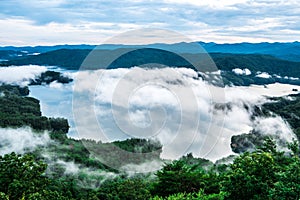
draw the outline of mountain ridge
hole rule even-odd
[[[202,46],[205,51],[202,52],[215,53],[226,53],[249,54],[265,54],[272,55],[278,58],[287,60],[292,61],[300,61],[300,42],[297,41],[293,42],[277,42],[271,43],[267,42],[255,43],[249,43],[245,42],[239,43],[226,43],[222,44],[211,42],[193,42],[189,43],[183,42],[171,44],[156,43],[152,44],[140,45],[110,44],[91,45],[87,44],[70,45],[64,44],[65,45],[43,46],[26,46],[20,47],[8,46],[4,46],[0,47],[0,60],[1,58],[1,51],[13,51],[17,52],[22,53],[26,52],[30,54],[35,53],[43,53],[60,49],[90,49],[90,50],[95,48],[103,50],[113,50],[121,48],[156,48],[168,50],[177,53],[193,53],[197,52],[202,51],[198,44]]]

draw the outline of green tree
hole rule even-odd
[[[42,191],[34,193],[28,195],[27,199],[30,200],[53,200],[51,199],[60,200],[67,200],[69,199],[65,197],[60,194],[56,191],[42,190]]]
[[[276,174],[277,178],[278,181],[274,184],[274,188],[270,191],[270,195],[269,195],[271,199],[281,200],[282,199],[288,199],[292,200],[296,199],[300,199],[300,169],[299,148],[299,142],[295,141],[289,145],[290,150],[291,148],[292,154],[292,158],[291,158],[289,163],[281,168]]]
[[[202,168],[197,165],[193,165],[191,166],[187,164],[184,160],[178,160],[166,165],[160,170],[156,174],[158,181],[154,185],[152,192],[154,195],[163,196],[163,197],[178,193],[192,193],[197,192],[202,189],[207,193],[219,193],[219,188],[217,183],[218,183],[216,174],[210,173],[205,172]]]
[[[231,165],[231,169],[228,173],[227,178],[224,183],[224,191],[229,193],[228,199],[239,199],[243,200],[252,199],[268,199],[268,192],[273,186],[275,182],[275,162],[271,154],[266,152],[254,152],[252,153],[245,153],[239,157],[235,159],[233,164]]]
[[[299,191],[299,158],[298,154],[299,152],[298,148],[299,144],[295,142],[289,145],[293,152],[293,157],[285,155],[284,152],[277,151],[276,146],[273,140],[268,138],[264,141],[264,145],[257,150],[251,153],[247,152],[236,158],[230,166],[230,170],[226,174],[223,184],[223,190],[229,194],[227,199],[241,199],[245,200],[250,199],[298,199]]]
[[[149,188],[149,183],[142,177],[136,177],[132,178],[118,178],[113,180],[109,180],[103,183],[99,189],[97,193],[99,193],[97,195],[99,199],[108,200],[112,199],[117,200],[130,200],[134,199],[139,200],[150,199],[151,195],[148,188]]]
[[[205,194],[203,190],[201,190],[197,193],[179,193],[175,194],[165,197],[160,197],[156,196],[150,199],[153,200],[224,200],[224,199],[226,195],[224,192],[222,192],[218,194]]]
[[[46,186],[48,179],[43,176],[47,166],[46,164],[35,160],[32,155],[25,155],[21,156],[14,153],[0,156],[0,192],[7,194],[10,199],[20,199],[25,196],[25,197],[29,194],[38,192],[42,190]]]

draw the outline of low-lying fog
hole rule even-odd
[[[290,85],[277,83],[265,86],[235,87],[228,87],[222,88],[213,86],[199,78],[197,73],[190,69],[181,68],[145,69],[136,67],[129,69],[119,69],[75,72],[52,68],[76,79],[75,83],[63,85],[55,82],[47,86],[30,86],[30,95],[40,100],[43,115],[68,118],[71,128],[69,132],[69,137],[80,138],[89,138],[105,142],[124,139],[132,137],[140,137],[158,139],[163,145],[162,158],[177,158],[188,152],[193,152],[193,155],[210,159],[214,161],[220,158],[233,154],[230,147],[231,136],[249,132],[253,128],[267,134],[280,134],[283,139],[290,141],[294,135],[290,127],[281,117],[257,118],[253,122],[251,119],[252,109],[246,109],[245,105],[252,107],[267,102],[266,96],[280,96],[295,93],[292,89],[300,90],[299,86]],[[20,67],[10,67],[13,72],[7,77],[7,72],[3,72],[0,68],[0,82],[27,85],[29,79],[36,76],[45,71],[45,66],[22,66]]]

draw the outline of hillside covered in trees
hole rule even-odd
[[[277,149],[273,140],[265,137],[253,152],[246,151],[237,156],[221,160],[214,163],[206,159],[196,158],[190,153],[177,160],[172,161],[160,159],[161,146],[158,142],[141,139],[132,139],[110,143],[104,143],[91,140],[81,140],[68,138],[66,134],[69,128],[67,120],[60,118],[50,118],[41,115],[39,100],[26,96],[30,93],[27,87],[22,88],[18,86],[2,85],[0,89],[1,94],[0,125],[3,128],[11,127],[16,129],[21,127],[28,126],[32,128],[35,135],[40,135],[44,130],[48,131],[51,141],[44,145],[39,145],[34,149],[25,149],[23,154],[10,153],[0,157],[0,199],[157,199],[262,199],[300,199],[300,173],[299,144],[295,141],[289,145],[289,151],[284,152]],[[293,101],[287,101],[283,98],[275,102],[264,105],[264,109],[277,113],[281,112],[296,131],[299,126],[293,118],[299,114],[290,112],[298,106],[300,100],[296,94]],[[121,169],[128,164],[135,167],[141,166],[150,161],[164,163],[160,171],[135,174],[127,172]],[[112,168],[103,164],[87,150],[86,145],[101,152],[107,152],[111,154],[106,158],[114,160],[116,168]],[[157,152],[150,157],[140,156],[125,159],[115,153],[113,146],[132,152],[138,153]],[[120,166],[117,161],[122,161]],[[2,141],[1,146],[6,145]],[[233,161],[228,163],[227,159]]]
[[[84,62],[84,68],[87,69],[93,69],[106,68],[110,69],[115,68],[128,68],[151,63],[155,63],[167,66],[176,67],[180,67],[195,68],[196,66],[192,66],[185,58],[196,61],[193,63],[204,72],[207,71],[209,72],[216,69],[220,70],[225,85],[240,85],[247,86],[251,84],[259,84],[259,85],[275,83],[275,82],[284,83],[288,83],[296,85],[300,85],[299,77],[295,76],[300,73],[300,62],[284,60],[278,58],[270,55],[256,54],[243,54],[221,53],[209,53],[216,66],[211,67],[211,60],[204,54],[182,53],[179,54],[159,49],[147,48],[143,48],[141,49],[115,49],[111,50],[97,49],[93,51],[93,56],[97,57],[97,61],[91,60],[85,63],[84,61],[92,50],[90,49],[59,49],[42,53],[38,55],[27,55],[0,62],[0,65],[4,66],[17,65],[25,65],[32,64],[36,65],[55,66],[70,70],[78,70]],[[107,63],[112,56],[119,54],[124,51],[129,51],[129,52],[119,57],[111,63]],[[237,74],[234,70],[236,69],[245,69],[249,70],[250,74]],[[260,76],[261,73],[268,73],[267,77]]]

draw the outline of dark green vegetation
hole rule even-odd
[[[300,137],[300,94],[293,94],[283,97],[275,97],[269,98],[270,102],[263,104],[261,109],[257,108],[253,115],[253,118],[257,117],[257,116],[274,117],[277,115],[281,116],[285,120],[286,120],[291,127],[296,136],[299,141]],[[262,146],[264,140],[268,137],[271,137],[260,133],[254,130],[251,130],[250,133],[233,136],[231,139],[231,147],[234,153],[242,153],[254,149],[258,146]],[[276,136],[274,134],[273,139],[276,139]],[[278,142],[282,142],[279,139]]]
[[[22,88],[18,86],[2,85],[0,93],[2,94],[0,98],[0,125],[3,129],[8,127],[13,128],[28,126],[34,130],[34,134],[38,136],[41,131],[48,130],[52,141],[45,146],[37,146],[33,152],[24,149],[27,154],[23,156],[14,154],[6,155],[0,161],[0,192],[2,192],[0,198],[19,199],[23,198],[28,199],[97,199],[95,195],[98,187],[107,179],[114,181],[113,177],[118,176],[127,176],[115,168],[111,168],[103,164],[87,150],[85,144],[99,154],[106,152],[107,159],[114,161],[115,167],[120,167],[127,164],[140,164],[146,161],[156,160],[160,161],[161,146],[158,142],[150,141],[143,139],[134,139],[123,141],[118,141],[111,143],[103,143],[90,140],[77,140],[66,137],[69,127],[67,120],[60,118],[49,118],[41,115],[39,100],[26,96],[30,93],[27,87]],[[133,153],[141,153],[154,152],[153,154],[149,154],[145,157],[128,157],[124,158],[120,155],[116,154],[113,147],[117,147]],[[0,148],[8,144],[4,141],[0,141]],[[75,171],[68,172],[69,168],[75,167]],[[19,174],[24,172],[24,176]],[[27,182],[32,181],[30,184]]]
[[[51,71],[41,72],[40,76],[35,77],[34,79],[30,79],[28,84],[31,85],[40,85],[49,84],[55,81],[59,83],[65,84],[69,83],[73,81],[73,79],[63,75],[62,73],[53,71]],[[0,84],[4,84],[5,83],[1,83],[0,81]]]
[[[246,134],[236,135],[231,137],[231,148],[233,152],[238,153],[243,153],[249,151],[250,151],[263,144],[263,141],[269,136],[262,135],[262,134],[252,130],[250,133]]]
[[[26,96],[30,93],[28,87],[21,88],[20,86],[2,85],[0,87],[0,93],[2,94],[0,97],[0,127],[21,127],[26,125],[31,126],[34,130],[50,130],[54,132],[60,132],[67,133],[69,129],[68,123],[66,119],[58,118],[48,118],[41,115],[39,100]]]
[[[300,62],[292,62],[278,59],[272,56],[266,55],[262,55],[254,54],[250,55],[236,54],[213,54],[212,56],[218,68],[222,70],[222,75],[224,83],[229,85],[230,84],[236,85],[247,86],[251,84],[257,84],[261,85],[275,83],[275,82],[292,84],[296,85],[300,84],[300,80],[293,80],[286,78],[284,76],[298,78],[297,74],[300,74]],[[237,75],[231,70],[236,68],[248,69],[253,73],[250,75]],[[266,72],[272,76],[271,78],[264,78],[256,77],[256,72]],[[273,76],[275,74],[281,76],[279,77]]]
[[[0,60],[9,60],[14,59],[20,56],[26,56],[26,53],[20,52],[22,51],[6,50],[0,50]]]
[[[232,199],[300,199],[300,175],[299,144],[295,142],[289,145],[291,151],[287,153],[279,152],[272,140],[253,131],[251,133],[232,137],[232,150],[241,154],[235,158],[231,158],[233,164],[227,164],[226,159],[219,161],[215,164],[205,159],[195,158],[190,154],[172,162],[166,161],[162,169],[154,173],[150,173],[130,175],[119,169],[128,164],[141,165],[148,161],[155,161],[160,162],[161,145],[157,142],[143,139],[132,139],[110,143],[104,143],[91,140],[80,140],[68,138],[66,134],[69,128],[67,120],[60,118],[50,118],[41,115],[39,100],[27,96],[29,92],[28,88],[8,85],[1,85],[0,90],[0,126],[4,128],[30,126],[36,135],[45,130],[49,131],[51,142],[44,146],[37,146],[34,151],[27,151],[23,156],[12,153],[0,157],[0,199],[121,199],[199,199],[203,200]],[[297,48],[297,44],[278,50],[278,54],[271,56],[260,54],[268,54],[269,44],[261,44],[261,48],[250,48],[246,43],[239,46],[226,45],[219,51],[215,44],[207,44],[211,52],[224,52],[211,54],[218,68],[222,70],[222,74],[225,84],[244,85],[255,84],[265,84],[277,82],[299,84],[296,80],[277,78],[264,79],[255,77],[257,71],[267,72],[272,75],[288,76],[295,77],[300,71],[300,63],[277,59],[298,60],[297,56],[287,50]],[[63,49],[59,47],[37,48],[31,51],[28,46],[29,53],[34,53],[36,49],[43,54],[35,56],[26,56],[26,52],[20,53],[18,49],[9,49],[5,52],[0,52],[0,59],[8,59],[1,65],[21,65],[26,64],[55,65],[71,69],[78,69],[90,50],[89,46]],[[263,115],[270,116],[277,114],[285,118],[300,139],[300,106],[300,95],[292,95],[288,98],[272,98],[275,102],[264,104],[261,110],[255,111],[254,115]],[[120,67],[130,67],[151,62],[180,67],[189,67],[188,63],[176,55],[149,49],[145,51],[136,51],[119,58],[114,62],[110,64],[110,68]],[[67,84],[71,80],[56,72],[47,71],[38,79],[34,80],[31,84],[48,84],[54,81]],[[236,75],[231,70],[235,68],[249,68],[252,72],[252,76]],[[140,155],[131,157],[117,152],[117,148]],[[100,50],[108,55],[117,49],[113,45],[107,50]],[[99,157],[107,162],[112,163],[117,168],[112,168],[99,161]],[[188,57],[193,58],[192,52],[183,52]],[[242,53],[262,53],[248,55]],[[88,150],[92,148],[96,156]]]
[[[32,64],[37,65],[56,66],[63,67],[69,69],[78,69],[85,58],[91,50],[75,50],[60,49],[58,50],[43,53],[35,56],[36,55],[31,55],[23,57],[18,58],[13,60],[2,62],[2,65],[6,66],[13,65],[17,65],[17,66],[21,65]]]
[[[4,94],[0,98],[0,127],[4,128],[9,127],[17,128],[19,127],[28,126],[37,131],[41,131],[46,130],[50,131],[50,137],[60,143],[62,145],[54,146],[52,150],[57,154],[57,158],[60,158],[64,160],[71,161],[89,166],[105,168],[100,162],[95,160],[84,146],[94,150],[94,152],[103,153],[107,153],[107,159],[117,160],[122,160],[126,163],[141,164],[145,159],[149,160],[158,159],[161,152],[161,147],[160,143],[143,139],[134,139],[123,141],[116,141],[111,144],[107,143],[96,142],[92,140],[83,140],[81,141],[67,138],[66,135],[69,129],[69,125],[67,120],[62,118],[49,118],[41,115],[40,104],[38,100],[31,97],[27,97],[29,91],[27,87],[22,88],[18,86],[2,85],[0,88],[0,93]],[[152,154],[148,154],[146,158],[141,155],[141,157],[133,161],[131,157],[122,158],[122,154],[120,155],[115,154],[114,148],[118,147],[123,150],[135,153],[144,153],[153,152]],[[120,166],[122,163],[115,163],[116,166]]]
[[[300,138],[300,94],[298,93],[299,94],[288,95],[290,96],[286,97],[271,98],[274,102],[264,104],[263,108],[272,112],[284,118],[290,125],[293,129],[299,140]]]
[[[77,184],[81,181],[82,177],[73,175],[67,176],[63,175],[51,176],[45,174],[47,165],[31,155],[27,154],[23,155],[10,154],[0,157],[0,198],[3,199],[108,199],[171,199],[175,200],[188,199],[212,199],[216,200],[229,199],[245,200],[252,199],[299,199],[300,195],[300,164],[298,143],[294,142],[290,146],[291,151],[288,155],[276,150],[276,145],[270,140],[266,140],[263,147],[251,153],[246,152],[235,159],[232,164],[224,165],[206,165],[207,161],[193,158],[192,154],[167,164],[153,176],[143,175],[136,175],[132,177],[128,177],[124,175],[120,175],[115,178],[108,179],[92,189],[81,188]]]
[[[1,199],[5,199],[9,197],[9,199],[20,199],[23,197],[35,196],[35,194],[39,194],[39,192],[44,190],[49,181],[43,174],[47,168],[46,164],[40,161],[36,161],[33,156],[29,155],[25,155],[23,156],[12,153],[0,157],[0,177]]]
[[[30,85],[36,85],[49,84],[55,81],[56,81],[63,84],[69,83],[73,81],[74,80],[70,78],[62,75],[62,73],[53,71],[47,71],[42,73],[41,74],[41,75],[34,80],[33,79],[30,83]]]
[[[117,68],[122,67],[127,68],[152,63],[168,66],[177,67],[197,68],[203,71],[208,71],[215,70],[217,68],[222,71],[223,82],[227,85],[244,85],[246,86],[252,84],[268,84],[278,82],[283,83],[300,84],[300,80],[285,78],[285,76],[297,78],[296,74],[300,74],[300,62],[282,60],[273,56],[258,54],[242,54],[220,53],[211,53],[210,55],[216,65],[216,67],[211,66],[211,61],[203,54],[198,54],[186,53],[178,54],[158,49],[148,48],[133,50],[123,55],[121,53],[131,49],[119,49],[109,50],[99,49],[93,51],[93,56],[88,62],[84,62],[85,59],[91,51],[91,49],[60,49],[43,53],[39,55],[32,55],[20,57],[1,62],[0,64],[4,66],[15,65],[24,65],[31,64],[40,65],[59,66],[68,69],[75,70],[79,69],[83,62],[85,69],[98,69],[107,66],[107,68]],[[237,75],[231,71],[236,68],[245,69],[245,68],[249,69],[252,73],[251,75]],[[273,76],[270,78],[260,78],[255,75],[259,72],[266,72]],[[196,62],[192,65],[183,58],[188,58]],[[111,60],[114,55],[122,55],[111,63]]]
[[[0,199],[107,199],[168,199],[172,200],[191,199],[207,200],[230,199],[244,200],[251,199],[300,199],[300,171],[299,144],[296,142],[289,144],[290,153],[286,153],[278,151],[274,142],[270,139],[266,138],[256,150],[250,153],[246,152],[234,158],[232,164],[224,164],[221,160],[216,164],[204,159],[196,158],[190,153],[178,160],[166,161],[162,169],[154,173],[129,175],[117,169],[113,169],[104,165],[86,149],[87,145],[99,154],[109,153],[108,158],[115,162],[115,166],[129,164],[129,163],[138,165],[148,161],[160,161],[161,146],[158,142],[141,139],[133,139],[108,143],[97,142],[90,140],[78,140],[67,138],[66,133],[69,127],[66,120],[49,118],[41,116],[39,101],[28,97],[29,91],[27,87],[23,88],[17,86],[1,85],[1,115],[2,127],[9,127],[29,126],[36,130],[48,130],[53,142],[45,146],[39,146],[32,152],[28,152],[22,156],[12,153],[0,157]],[[277,106],[284,108],[281,112],[288,113],[298,105],[298,95],[294,95],[295,100],[277,99],[279,103],[266,104],[264,109],[273,110],[280,110]],[[121,155],[117,155],[114,150],[116,147],[133,153],[144,153],[155,152],[148,157],[128,157],[124,159]],[[2,121],[10,117],[15,120],[15,124],[7,124]],[[69,173],[69,165],[64,163],[71,163],[79,168]],[[33,118],[38,123],[31,123]],[[122,160],[121,164],[116,160]],[[289,122],[293,124],[293,119]]]

